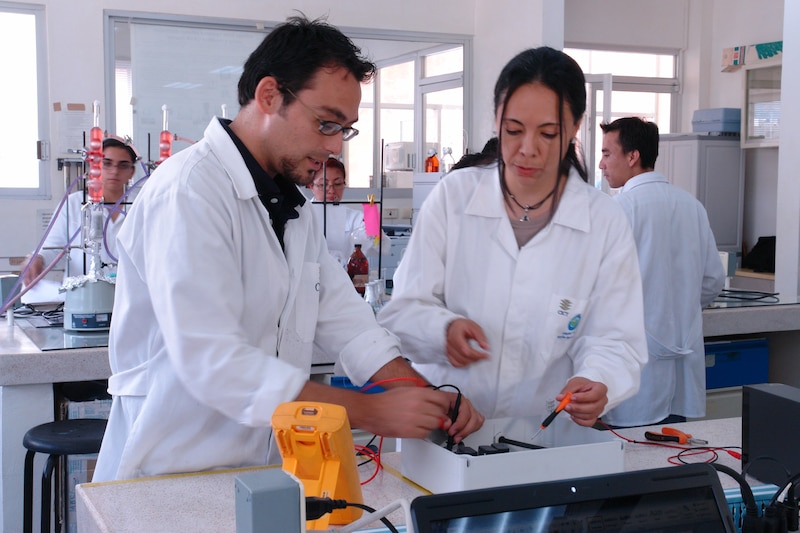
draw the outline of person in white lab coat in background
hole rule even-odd
[[[646,360],[641,284],[634,241],[625,215],[609,196],[586,184],[587,172],[574,142],[586,104],[584,76],[576,62],[562,52],[545,47],[522,51],[503,68],[494,90],[496,128],[500,149],[492,164],[450,171],[435,187],[423,205],[407,249],[395,275],[392,299],[378,314],[379,322],[401,338],[406,355],[428,380],[456,384],[487,418],[543,416],[570,391],[573,399],[565,409],[579,426],[592,426],[605,410],[637,392],[640,372]]]
[[[457,395],[420,386],[424,382],[401,356],[397,339],[376,323],[370,306],[354,291],[350,279],[329,253],[299,187],[306,187],[329,155],[341,153],[343,142],[354,136],[361,93],[360,84],[372,76],[376,68],[341,31],[323,22],[294,17],[273,29],[247,60],[239,84],[240,112],[234,120],[212,119],[202,140],[166,160],[157,168],[141,192],[118,238],[120,257],[114,312],[109,341],[111,410],[93,481],[280,463],[269,422],[278,404],[298,400],[344,405],[352,426],[386,436],[421,438],[441,426],[457,441],[481,426],[483,419],[465,398],[454,423],[449,417]],[[338,365],[357,386],[371,379],[410,378],[385,384],[389,391],[371,395],[310,382],[312,344],[317,341],[339,354]]]
[[[116,271],[116,236],[125,218],[125,204],[112,211],[112,207],[123,195],[136,170],[136,163],[139,159],[138,153],[130,140],[112,136],[103,139],[102,181],[103,185],[103,200],[107,205],[106,216],[110,218],[107,225],[104,245],[101,250],[101,258],[108,272]],[[81,209],[85,201],[84,191],[78,191],[70,194],[66,203],[59,213],[38,255],[29,254],[24,263],[20,265],[20,271],[25,271],[24,281],[27,286],[54,260],[58,253],[69,241],[71,236],[82,227]],[[68,268],[65,261],[65,277],[84,275],[84,263],[85,253],[80,249],[81,239],[80,234],[73,242],[74,249],[69,252]]]
[[[611,188],[622,188],[614,198],[624,210],[631,224],[636,242],[644,290],[645,320],[649,357],[649,361],[642,373],[642,387],[637,395],[627,400],[604,416],[603,421],[616,426],[632,426],[685,421],[686,417],[701,417],[705,415],[705,358],[702,328],[702,309],[710,304],[723,288],[725,275],[705,208],[693,195],[669,183],[666,177],[654,170],[658,152],[659,134],[657,125],[637,117],[625,117],[601,126],[603,133],[602,157],[599,165]]]
[[[336,158],[331,157],[326,160],[324,167],[317,172],[312,183],[308,186],[314,197],[312,205],[316,213],[320,231],[324,231],[329,252],[345,267],[356,243],[362,244],[362,252],[374,263],[377,259],[378,247],[383,255],[389,255],[391,251],[391,240],[382,230],[380,242],[367,235],[362,205],[340,204],[347,184],[345,165]],[[369,269],[377,271],[377,264],[371,264]]]

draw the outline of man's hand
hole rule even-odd
[[[446,333],[446,354],[451,364],[457,368],[466,367],[476,362],[490,357],[488,352],[489,348],[488,342],[482,329],[476,322],[465,318],[459,318],[454,320],[448,325]]]
[[[570,414],[573,421],[579,425],[589,427],[593,426],[603,411],[608,402],[607,391],[607,386],[603,383],[591,381],[585,378],[580,377],[576,377],[571,379],[556,398],[557,402],[561,400],[567,392],[572,392],[572,397],[570,403],[565,407],[565,411]]]
[[[457,444],[469,435],[481,428],[485,420],[484,415],[477,411],[468,399],[462,394],[459,406],[457,419],[453,422],[449,424],[445,423],[444,428],[448,434],[453,437],[453,442]],[[454,413],[458,393],[448,392],[444,393],[449,396],[450,402],[450,413]]]
[[[458,417],[455,422],[451,422],[451,414],[457,395],[428,387],[410,386],[396,386],[378,394],[366,394],[308,382],[296,399],[300,401],[310,400],[342,405],[347,409],[348,417],[352,427],[359,428],[381,436],[403,438],[426,438],[434,429],[444,429],[458,442],[474,431],[480,428],[483,423],[484,417],[476,411],[469,400],[462,396]]]

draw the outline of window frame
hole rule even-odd
[[[638,47],[618,47],[606,45],[595,45],[584,43],[565,43],[564,48],[567,54],[569,49],[576,49],[588,51],[647,54],[658,55],[668,55],[674,57],[673,72],[673,77],[625,76],[613,74],[612,92],[647,92],[663,94],[670,94],[669,132],[674,132],[678,130],[681,104],[682,72],[682,58],[680,50],[668,48]],[[611,120],[614,120],[613,111]]]
[[[419,32],[399,30],[378,30],[338,26],[342,32],[357,43],[362,40],[377,41],[396,41],[412,43],[436,43],[432,46],[422,46],[414,52],[400,53],[395,57],[374,62],[379,68],[406,60],[412,56],[416,58],[415,77],[415,94],[419,94],[423,85],[426,91],[434,90],[430,83],[451,83],[454,77],[461,79],[464,95],[464,126],[467,131],[471,124],[471,101],[470,70],[472,58],[472,37],[467,35]],[[104,114],[108,131],[116,131],[116,48],[114,26],[119,20],[131,24],[137,23],[187,27],[196,26],[207,28],[260,32],[265,35],[280,22],[252,22],[247,20],[169,15],[115,10],[105,10],[104,17],[105,85],[106,108],[115,111]],[[463,70],[456,74],[446,74],[425,79],[421,77],[422,56],[461,45],[463,49]],[[373,176],[380,176],[382,169],[382,147],[379,139],[373,139]],[[379,131],[379,119],[375,99],[373,99],[373,131],[376,138]],[[415,95],[415,131],[422,124],[421,111]],[[379,191],[379,185],[371,188],[357,188],[358,195]],[[422,140],[415,132],[417,158],[422,154]],[[343,150],[346,164],[347,152],[346,146]],[[349,195],[346,189],[345,198]]]
[[[33,15],[35,23],[36,59],[37,63],[36,74],[37,105],[38,115],[37,120],[38,136],[36,149],[38,164],[38,187],[6,187],[0,186],[0,199],[9,199],[44,200],[51,198],[50,153],[49,95],[48,91],[47,50],[47,42],[45,6],[0,1],[0,11],[7,13],[13,13]]]

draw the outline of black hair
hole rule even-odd
[[[139,158],[138,154],[135,149],[131,146],[130,142],[121,140],[113,137],[108,137],[103,140],[102,145],[103,150],[109,147],[115,147],[122,148],[126,150],[130,156],[131,163],[135,163]]]
[[[494,105],[495,115],[502,108],[504,113],[509,100],[516,90],[522,86],[533,83],[539,83],[552,90],[558,98],[558,111],[561,137],[563,137],[566,127],[564,123],[563,108],[565,102],[569,107],[575,121],[580,121],[586,109],[586,100],[585,77],[580,67],[575,60],[563,52],[544,46],[523,51],[510,60],[502,70],[495,85],[494,94]],[[551,217],[557,208],[561,181],[566,178],[571,167],[575,169],[584,181],[588,183],[588,174],[583,158],[579,155],[575,143],[570,143],[566,152],[561,157],[561,162],[554,190],[554,199],[551,205]],[[509,192],[504,177],[504,160],[499,156],[498,161],[501,187],[507,198]],[[498,134],[502,145],[502,129]]]
[[[496,136],[489,139],[484,146],[480,153],[465,154],[461,159],[452,166],[451,170],[476,166],[485,166],[497,162],[499,158],[499,142]]]
[[[256,87],[264,77],[271,76],[276,77],[284,98],[284,105],[291,103],[294,98],[289,92],[297,93],[305,88],[318,69],[342,67],[346,69],[360,82],[367,82],[375,75],[376,65],[362,55],[360,49],[339,30],[321,19],[310,21],[304,16],[289,17],[286,22],[275,27],[251,54],[245,63],[243,73],[238,84],[238,102],[242,107],[249,103],[255,96]]]
[[[325,161],[326,171],[327,176],[327,170],[332,169],[338,169],[342,173],[342,177],[346,180],[346,172],[344,164],[338,159],[334,157],[330,157]]]
[[[615,131],[619,132],[619,140],[623,153],[627,154],[634,150],[639,151],[641,168],[646,169],[653,169],[658,156],[659,134],[658,126],[654,123],[638,117],[622,117],[610,123],[604,123],[600,125],[604,134]]]

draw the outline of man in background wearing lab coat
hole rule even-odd
[[[705,360],[702,327],[702,309],[711,303],[723,287],[724,273],[705,209],[700,202],[689,193],[668,183],[667,178],[653,170],[658,153],[659,134],[657,124],[629,116],[601,126],[604,133],[600,166],[611,188],[622,188],[615,198],[627,214],[633,229],[639,259],[644,295],[644,309],[649,359],[642,373],[639,393],[603,415],[604,422],[617,426],[630,426],[677,422],[705,415]]]
[[[371,308],[356,294],[346,273],[329,253],[299,186],[307,186],[328,156],[342,152],[342,142],[354,136],[363,81],[369,80],[376,69],[344,35],[328,24],[296,16],[273,30],[247,60],[239,85],[240,112],[234,121],[213,118],[201,141],[162,162],[142,191],[119,236],[119,268],[114,315],[109,341],[113,405],[93,481],[276,463],[280,461],[269,424],[278,404],[296,399],[345,405],[352,425],[380,435],[419,438],[441,426],[458,441],[482,425],[483,417],[463,398],[456,421],[449,418],[455,395],[419,386],[423,381],[400,355],[398,339],[376,324]],[[312,347],[315,343],[339,355],[338,365],[356,385],[391,378],[407,379],[385,384],[389,391],[370,396],[309,381]]]

